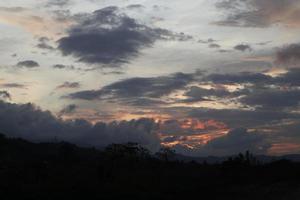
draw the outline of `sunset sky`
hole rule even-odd
[[[300,153],[300,0],[96,0],[18,0],[10,1],[0,0],[0,131],[12,137],[21,137],[35,141],[66,140],[80,145],[102,147],[111,143],[138,142],[154,151],[161,146],[173,147],[179,153],[196,156],[219,155],[229,155],[248,150],[258,154],[278,155]]]

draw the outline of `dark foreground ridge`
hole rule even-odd
[[[263,164],[249,153],[238,155],[218,164],[198,163],[193,161],[185,162],[172,159],[175,154],[171,150],[163,149],[158,154],[152,155],[145,149],[134,143],[122,144],[112,144],[102,151],[91,148],[81,148],[65,142],[35,144],[21,139],[9,139],[0,134],[0,200],[10,200],[14,199],[33,200],[88,199],[86,200],[101,199],[216,199],[244,200],[270,199],[274,200],[285,199],[295,200],[300,198],[300,163],[286,160],[279,160]]]

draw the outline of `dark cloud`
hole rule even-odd
[[[74,66],[70,65],[58,64],[56,64],[52,66],[54,69],[64,69],[73,70],[76,68]]]
[[[250,45],[244,44],[240,44],[233,47],[235,48],[233,49],[244,52],[247,51],[245,50],[252,51],[252,49]]]
[[[217,41],[211,38],[210,38],[206,40],[199,39],[201,40],[198,40],[198,43],[202,43],[205,44],[217,42]]]
[[[159,149],[161,140],[158,136],[159,125],[150,119],[144,119],[106,123],[99,122],[93,125],[84,120],[63,121],[55,117],[49,112],[41,110],[31,104],[11,104],[0,101],[0,131],[10,137],[19,137],[35,141],[50,141],[54,139],[68,141],[79,145],[88,146],[104,147],[112,143],[117,143],[136,142],[155,151]],[[212,140],[205,144],[194,149],[196,155],[229,155],[248,150],[255,153],[264,153],[269,147],[269,143],[265,140],[265,136],[258,133],[249,132],[245,129],[233,129],[226,135]],[[73,112],[78,106],[71,105],[63,112]],[[176,140],[176,138],[169,138],[169,140]]]
[[[211,43],[210,45],[209,43],[209,48],[221,48],[221,46],[220,45],[215,43]]]
[[[143,119],[127,121],[115,122],[106,124],[100,122],[94,125],[91,124],[84,120],[63,121],[54,117],[50,112],[42,111],[31,104],[13,104],[2,102],[0,100],[0,131],[11,137],[19,137],[35,141],[50,141],[55,138],[86,146],[86,145],[90,146],[103,147],[113,143],[117,143],[136,142],[149,148],[157,150],[160,145],[160,141],[156,133],[157,126],[153,120],[149,119]]]
[[[164,101],[159,99],[154,99],[142,97],[136,97],[138,98],[134,98],[126,99],[122,100],[124,104],[125,104],[136,107],[147,107],[145,108],[154,107],[158,107],[162,105],[167,105],[167,102]]]
[[[55,10],[51,11],[51,15],[52,14],[54,19],[58,22],[60,23],[63,22],[74,22],[76,20],[76,16],[77,15],[73,16],[70,10],[66,9],[62,10],[60,8],[59,10]]]
[[[295,66],[298,67],[300,63],[300,44],[292,44],[278,50],[277,54],[276,55],[276,61],[277,63],[287,67],[291,66]]]
[[[0,7],[0,11],[13,12],[19,13],[20,12],[24,12],[22,11],[27,10],[23,7]]]
[[[143,98],[141,97],[148,98],[159,98],[165,95],[167,95],[176,90],[181,89],[191,82],[195,80],[195,75],[191,74],[177,73],[177,74],[152,78],[132,78],[113,83],[98,90],[82,91],[70,94],[68,98],[77,99],[92,100],[99,99],[107,97],[110,97],[114,99],[120,99]]]
[[[207,155],[223,155],[223,156],[236,154],[238,152],[244,152],[249,151],[256,154],[263,154],[267,153],[267,151],[271,146],[271,144],[266,140],[266,136],[265,135],[253,132],[248,132],[247,129],[243,128],[238,128],[232,130],[226,135],[210,141],[203,148],[198,150],[200,154],[201,152]]]
[[[0,101],[3,100],[11,100],[11,96],[9,92],[5,91],[0,91]]]
[[[273,42],[271,41],[265,41],[267,42],[262,42],[256,43],[256,45],[263,46],[267,45]]]
[[[202,80],[207,81],[209,81],[214,83],[223,84],[232,84],[251,83],[257,83],[255,84],[263,83],[267,83],[271,81],[272,79],[272,77],[264,74],[259,73],[241,72],[243,73],[233,74],[213,74],[209,75]]]
[[[207,89],[195,86],[193,86],[183,95],[187,97],[188,98],[181,101],[183,102],[190,103],[194,102],[203,101],[211,101],[211,97],[214,98],[214,97],[221,98],[230,98],[237,97],[243,95],[245,95],[249,93],[249,90],[245,89],[240,90],[232,92],[231,92],[224,88],[217,88]]]
[[[77,89],[75,88],[80,88],[80,86],[81,86],[79,82],[67,82],[69,81],[65,82],[62,84],[57,86],[56,89],[75,89],[73,88]]]
[[[268,75],[262,73],[248,72],[244,72],[232,74],[220,74],[216,73],[205,76],[202,80],[204,82],[210,82],[216,84],[246,84],[248,83],[256,85],[266,86],[271,85],[275,85],[278,87],[289,87],[300,86],[300,82],[299,78],[300,74],[300,69],[298,68],[290,68],[287,72],[282,74],[275,77],[272,77]]]
[[[67,114],[70,114],[75,112],[78,108],[78,106],[74,104],[69,104],[71,105],[68,105],[62,109],[59,113],[60,116]]]
[[[189,116],[196,118],[200,120],[207,120],[214,119],[226,123],[230,127],[244,127],[251,128],[268,124],[272,122],[278,122],[285,119],[300,119],[300,115],[295,113],[284,112],[284,111],[275,109],[271,110],[252,110],[230,109],[214,109],[196,108],[189,111]]]
[[[122,75],[126,73],[122,71],[111,71],[109,72],[103,72],[104,75]]]
[[[221,49],[217,51],[220,53],[227,53],[231,52],[231,50]]]
[[[58,7],[62,7],[70,4],[71,0],[49,0],[46,5],[48,7],[56,6]]]
[[[290,87],[300,86],[300,78],[299,80],[300,74],[300,69],[298,68],[292,68],[288,70],[288,72],[281,75],[277,77],[273,78],[273,84],[281,85],[287,87],[287,86]]]
[[[26,88],[26,85],[17,83],[2,83],[4,84],[0,84],[1,87],[8,88],[18,88],[22,89]]]
[[[132,4],[125,7],[128,9],[142,9],[145,7],[143,5],[139,4]]]
[[[33,68],[39,67],[40,66],[39,63],[35,62],[37,61],[29,60],[24,60],[26,61],[21,61],[17,63],[17,67]]]
[[[282,24],[288,26],[299,26],[300,24],[299,15],[300,11],[299,6],[299,0],[284,0],[286,1],[278,0],[219,0],[216,4],[217,8],[225,11],[226,15],[225,19],[219,20],[212,24],[224,26],[245,27],[256,27],[261,28],[268,27],[275,24]]]
[[[116,67],[129,62],[140,54],[140,50],[142,49],[151,47],[157,40],[187,40],[191,37],[181,33],[174,33],[168,30],[159,28],[153,28],[140,23],[136,20],[127,16],[127,15],[120,13],[120,10],[116,7],[107,7],[89,14],[84,14],[77,18],[78,23],[69,30],[69,35],[60,39],[58,42],[59,46],[58,47],[64,55],[72,55],[77,58],[79,61],[91,64],[99,64],[112,67]]]
[[[270,109],[270,110],[274,109],[279,110],[283,108],[290,107],[296,107],[299,105],[300,101],[300,90],[283,90],[267,88],[268,89],[256,90],[255,90],[250,93],[246,96],[241,99],[241,102],[248,105],[253,106],[259,106],[259,108],[264,109]]]
[[[45,37],[41,37],[41,39],[40,37],[38,41],[39,43],[37,45],[38,48],[43,49],[49,50],[53,50],[56,49],[47,43],[51,40],[49,38]]]

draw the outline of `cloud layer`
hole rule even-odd
[[[183,34],[177,34],[165,29],[151,27],[141,23],[123,13],[120,13],[119,7],[108,7],[95,11],[91,14],[84,14],[77,17],[78,23],[68,30],[68,36],[62,38],[58,41],[59,45],[58,47],[64,55],[74,55],[79,61],[91,64],[96,64],[114,67],[127,63],[139,55],[142,49],[151,47],[157,40],[185,40],[190,38]]]

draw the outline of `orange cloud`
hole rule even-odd
[[[229,130],[228,126],[221,122],[214,120],[201,121],[197,119],[190,118],[178,121],[180,129],[179,130],[177,126],[175,129],[173,124],[174,133],[172,135],[172,130],[171,126],[164,127],[164,125],[160,126],[163,128],[160,131],[159,136],[162,142],[161,143],[163,146],[172,147],[179,145],[192,149],[193,149],[206,144],[210,141],[217,138],[221,137],[227,134]]]

